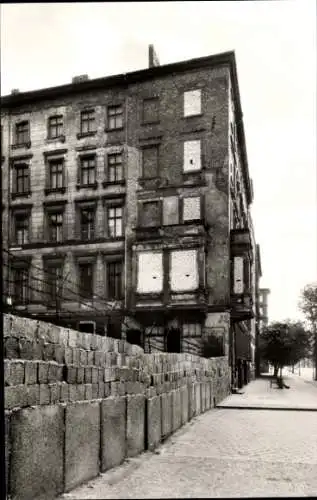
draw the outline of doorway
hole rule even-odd
[[[172,353],[180,353],[181,351],[181,330],[178,328],[170,328],[172,329],[167,329],[166,334],[166,351]]]

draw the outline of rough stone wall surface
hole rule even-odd
[[[161,353],[145,354],[141,348],[120,340],[83,333],[28,319],[6,314],[4,318],[6,436],[7,442],[7,471],[9,479],[9,491],[13,498],[25,498],[23,492],[27,491],[30,498],[49,498],[97,475],[100,470],[105,470],[122,462],[124,458],[154,447],[169,434],[185,423],[189,419],[210,408],[208,401],[217,403],[229,393],[230,383],[230,371],[227,357],[207,359],[188,354]],[[42,436],[41,457],[36,469],[31,464],[32,449],[28,436]],[[45,478],[47,471],[43,464],[51,462],[56,473],[52,481],[39,481],[34,477]],[[80,448],[86,446],[85,457],[77,464]],[[88,418],[90,437],[87,442],[84,430]],[[75,433],[73,427],[73,413],[80,423]],[[51,434],[48,418],[54,420]],[[121,446],[119,451],[110,444],[114,442]],[[119,435],[109,438],[117,428]],[[24,464],[23,469],[18,466],[22,459]]]

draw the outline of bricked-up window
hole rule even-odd
[[[80,214],[81,237],[84,240],[90,240],[94,239],[95,231],[95,208],[91,207],[89,208],[82,208]]]
[[[123,207],[121,206],[117,206],[115,207],[108,207],[107,211],[108,233],[109,237],[121,237],[123,234]]]
[[[179,224],[179,200],[178,196],[169,196],[163,198],[163,224],[166,225],[170,225]]]
[[[29,290],[30,292],[29,283],[29,268],[21,267],[12,269],[13,287],[13,299],[14,303],[25,304],[29,301]]]
[[[198,89],[197,90],[193,90],[185,92],[184,93],[184,115],[185,117],[190,116],[201,114],[201,91],[202,90]]]
[[[180,291],[184,291],[197,290],[199,283],[198,266],[197,259],[197,250],[179,250],[171,252],[170,261],[170,278],[171,290],[174,292]]]
[[[107,110],[108,128],[108,129],[112,130],[119,129],[123,127],[123,109],[122,105],[116,105],[112,106],[109,106]]]
[[[95,110],[93,109],[88,109],[90,110],[85,110],[81,112],[80,132],[83,134],[91,133],[95,132],[96,127],[95,120]]]
[[[64,186],[64,161],[62,158],[60,159],[49,160],[49,188],[53,190],[57,190],[63,188]]]
[[[21,194],[21,195],[29,193],[30,189],[30,176],[29,165],[24,163],[14,164],[15,183],[14,181],[15,194]]]
[[[200,337],[202,333],[201,324],[197,323],[184,323],[183,326],[183,337]]]
[[[84,296],[85,298],[90,299],[93,297],[93,264],[91,263],[80,263],[79,266],[79,276],[80,290],[80,294]]]
[[[63,239],[63,215],[64,215],[62,211],[57,211],[59,212],[49,212],[48,215],[48,224],[49,240],[52,242],[61,242]]]
[[[163,252],[140,252],[138,255],[138,263],[137,286],[137,292],[142,294],[151,293],[157,293],[162,292],[163,288]]]
[[[50,303],[50,305],[54,307],[56,300],[61,299],[63,292],[62,285],[63,287],[63,269],[62,264],[58,264],[52,265],[52,264],[45,267],[46,296],[46,300]]]
[[[142,115],[143,123],[154,123],[158,121],[159,119],[159,99],[157,98],[148,98],[143,100],[143,111]]]
[[[159,201],[150,201],[148,202],[144,202],[139,204],[139,219],[141,227],[158,227],[161,223],[161,205]]]
[[[158,173],[158,167],[159,149],[157,145],[153,146],[146,147],[142,149],[142,178],[153,178],[157,177]]]
[[[108,154],[108,182],[118,182],[123,180],[123,168],[122,157],[122,153],[116,153],[112,154]]]
[[[95,183],[96,181],[96,158],[93,154],[92,156],[86,156],[81,158],[80,162],[80,184],[83,186],[91,185]]]
[[[59,115],[55,116],[49,117],[48,126],[49,138],[54,139],[52,138],[57,138],[63,135],[63,117],[62,115]]]
[[[193,221],[202,219],[201,218],[201,200],[199,196],[197,197],[187,197],[183,198],[183,220],[184,222],[189,221]]]
[[[21,121],[23,122],[16,123],[16,129],[15,127],[16,137],[16,145],[22,145],[28,143],[30,140],[30,132],[29,121]]]
[[[123,266],[122,261],[117,261],[113,262],[107,262],[107,284],[108,298],[117,300],[122,298],[123,293],[122,286],[122,278]]]
[[[193,140],[189,141],[184,141],[184,159],[183,170],[186,174],[186,172],[197,171],[201,170],[201,140]]]
[[[14,218],[15,234],[15,244],[19,245],[23,245],[28,243],[29,241],[29,228],[30,216],[27,212],[23,214],[16,214]]]

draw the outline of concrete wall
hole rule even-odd
[[[144,354],[142,349],[123,341],[86,334],[29,319],[4,315],[5,376],[5,409],[7,465],[9,492],[12,499],[52,498],[96,476],[100,472],[120,464],[126,457],[133,456],[147,449],[153,449],[165,438],[196,415],[208,410],[229,394],[230,376],[227,358],[204,359],[193,355],[164,353]]]

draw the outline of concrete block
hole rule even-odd
[[[9,496],[10,491],[9,490],[9,476],[10,464],[11,446],[10,431],[11,413],[9,412],[5,412],[4,419],[5,442],[5,477],[6,489]]]
[[[77,393],[77,385],[71,384],[69,386],[69,401],[76,402],[78,400]]]
[[[92,399],[98,399],[99,395],[98,396],[99,392],[99,388],[98,383],[93,383],[91,384],[92,386]]]
[[[189,407],[188,398],[188,390],[187,386],[184,386],[180,388],[181,402],[181,425],[184,425],[188,420]]]
[[[206,410],[210,410],[211,405],[210,390],[210,384],[208,380],[206,383]]]
[[[76,370],[77,384],[81,384],[84,383],[85,375],[85,368],[80,366],[78,366]]]
[[[39,361],[38,364],[38,381],[40,384],[44,384],[48,383],[48,363],[43,361]]]
[[[57,379],[57,368],[58,366],[56,362],[52,361],[48,363],[48,382],[51,383],[55,383]]]
[[[127,456],[131,457],[136,455],[140,453],[144,450],[145,438],[145,398],[143,394],[137,394],[135,395],[128,395],[127,398]]]
[[[66,348],[68,346],[69,342],[69,333],[68,329],[61,327],[60,328],[59,339],[59,343]]]
[[[181,403],[181,396],[180,391],[181,390],[177,389],[174,391],[172,391],[172,428],[173,432],[177,430],[181,425],[181,414],[182,416],[181,410],[182,412]]]
[[[104,369],[99,367],[98,370],[98,382],[104,382]]]
[[[80,364],[80,349],[78,348],[72,348],[72,362],[75,366],[79,366]]]
[[[55,353],[55,345],[50,343],[44,343],[43,358],[46,361],[54,361]]]
[[[10,378],[11,370],[11,361],[7,359],[4,359],[4,384],[5,386],[9,386],[11,382],[11,376]]]
[[[40,405],[48,405],[50,402],[50,390],[47,384],[40,384]]]
[[[87,354],[87,364],[91,366],[94,365],[94,351],[88,351]]]
[[[33,342],[33,349],[32,347],[33,355],[33,359],[36,360],[43,360],[44,358],[44,341],[41,339],[37,339],[37,340]]]
[[[85,366],[84,375],[84,381],[87,385],[87,383],[92,383],[92,367],[90,366]]]
[[[85,399],[85,388],[84,384],[81,384],[77,385],[77,400],[80,401],[84,401]]]
[[[69,386],[67,383],[63,382],[62,383],[60,389],[60,401],[63,402],[68,402],[69,400]]]
[[[195,390],[195,385],[194,383],[190,383],[188,387],[189,405],[189,420],[190,420],[195,416],[196,410]]]
[[[101,381],[99,381],[97,387],[98,385],[98,396],[96,397],[100,398],[100,399],[105,397],[105,383]]]
[[[92,394],[92,384],[84,384],[85,390],[85,399],[88,400],[89,400],[93,399]]]
[[[105,353],[102,351],[94,351],[94,365],[100,367],[101,367],[104,365],[105,361]]]
[[[73,351],[71,347],[65,346],[64,349],[64,362],[66,365],[73,364]]]
[[[5,400],[4,402],[5,406],[5,410],[10,410],[14,408],[21,408],[27,406],[27,392],[26,387],[23,383],[22,385],[12,386],[5,387]]]
[[[79,361],[80,365],[86,366],[87,364],[88,357],[87,355],[87,351],[80,349],[79,352]]]
[[[111,383],[109,382],[105,382],[104,385],[104,397],[106,398],[110,396],[111,392]]]
[[[101,471],[103,472],[122,463],[126,455],[126,407],[127,403],[125,397],[110,397],[101,402]]]
[[[17,385],[22,384],[24,383],[25,375],[25,366],[23,361],[12,360],[11,363],[10,376],[11,382],[10,380],[10,385]]]
[[[162,427],[161,422],[162,417],[161,412],[161,396],[156,396],[146,400],[147,414],[147,435],[146,439],[147,443],[147,447],[150,451],[157,447],[161,440]]]
[[[17,338],[9,337],[5,338],[4,345],[4,357],[10,359],[16,359],[20,358],[20,346],[19,341]]]
[[[34,384],[26,387],[27,395],[27,406],[35,406],[40,404],[40,385],[38,384]]]
[[[72,365],[67,365],[66,368],[66,382],[69,384],[75,384],[77,380],[77,370],[76,366]]]
[[[78,332],[70,329],[69,331],[68,338],[68,343],[69,347],[76,348],[77,346],[77,334]]]
[[[37,383],[38,369],[38,362],[36,361],[25,361],[25,384],[30,385],[36,384]]]
[[[64,360],[64,347],[60,345],[55,345],[54,348],[54,360],[59,364],[63,364]]]
[[[11,497],[29,500],[37,498],[54,498],[63,491],[63,451],[64,429],[64,410],[61,406],[51,405],[44,407],[28,408],[13,413],[11,417],[11,434],[12,438],[10,478],[10,485]]]
[[[161,399],[161,418],[162,438],[166,439],[167,435],[168,437],[172,431],[172,420],[171,401],[171,397],[168,393],[164,393],[160,395]]]
[[[94,384],[98,383],[98,368],[93,366],[92,369],[92,383]]]
[[[48,384],[50,393],[50,402],[51,404],[55,404],[59,402],[60,400],[60,393],[61,387],[59,383],[50,383],[52,384]]]
[[[69,491],[84,482],[95,477],[99,472],[100,429],[100,406],[98,402],[82,402],[67,405],[65,421],[66,428],[65,433],[65,491]]]
[[[199,382],[194,384],[195,388],[195,416],[199,415],[201,412],[201,385]]]
[[[200,384],[201,388],[201,411],[203,414],[206,410],[206,384],[207,383],[203,382]]]

